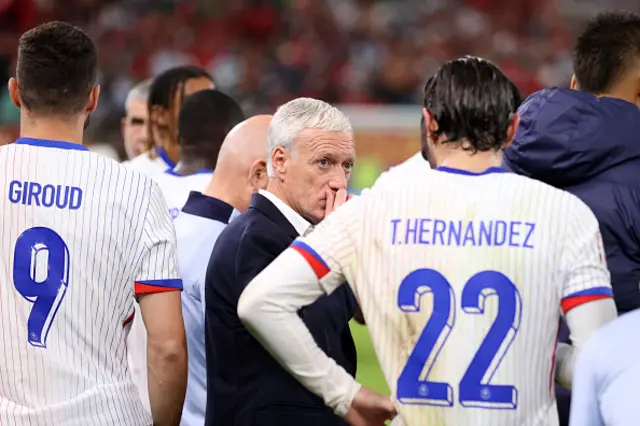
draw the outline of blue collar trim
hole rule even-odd
[[[14,143],[42,147],[64,149],[68,150],[89,151],[89,149],[82,145],[70,142],[50,140],[31,138],[20,138]]]
[[[158,156],[166,163],[169,168],[173,169],[176,165],[177,164],[173,162],[164,149],[160,148],[155,148],[155,151]]]
[[[185,205],[182,209],[183,212],[197,216],[228,224],[233,211],[233,207],[225,202],[215,198],[207,196],[199,192],[191,191],[188,199]]]
[[[182,175],[174,171],[173,168],[169,168],[163,173],[178,177],[185,177],[185,175]],[[202,169],[194,173],[194,175],[199,174],[211,174],[212,172],[212,170],[206,169]]]
[[[462,175],[473,176],[480,176],[495,173],[508,173],[508,171],[503,168],[499,167],[491,167],[482,172],[473,172],[465,170],[447,167],[445,166],[441,166],[434,169],[436,170],[449,173]]]

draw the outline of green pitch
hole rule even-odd
[[[352,320],[350,324],[352,333],[357,349],[358,357],[357,376],[357,380],[363,385],[382,394],[389,395],[389,389],[382,373],[369,335],[368,328],[359,324]]]

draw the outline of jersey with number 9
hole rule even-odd
[[[411,185],[382,189],[345,205],[327,218],[309,237],[298,240],[292,245],[312,266],[327,291],[346,278],[358,298],[386,378],[399,405],[399,415],[406,425],[420,424],[498,426],[555,425],[558,421],[553,390],[555,348],[560,315],[581,303],[612,296],[609,275],[600,250],[598,224],[591,211],[577,197],[530,179],[493,168],[479,175],[441,167]]]
[[[181,288],[175,257],[175,237],[170,217],[159,188],[150,179],[111,160],[89,152],[84,147],[70,143],[32,139],[20,139],[14,144],[0,147],[0,206],[2,217],[0,225],[0,424],[15,425],[150,425],[152,419],[143,407],[127,367],[125,340],[134,306],[133,294]]]

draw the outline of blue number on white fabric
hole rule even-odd
[[[433,313],[424,328],[398,380],[397,395],[398,400],[405,404],[422,404],[452,406],[453,402],[453,392],[451,387],[448,383],[430,382],[426,380],[442,347],[447,339],[455,320],[455,300],[452,288],[444,276],[436,271],[428,269],[418,269],[405,277],[400,286],[398,296],[398,304],[401,310],[408,312],[416,312],[420,310],[421,298],[428,293],[432,293],[434,306]]]
[[[58,233],[46,227],[34,227],[26,230],[19,236],[16,242],[14,253],[13,279],[16,290],[33,305],[27,324],[29,343],[36,347],[45,348],[48,334],[59,307],[66,293],[69,277],[69,252],[67,246]]]
[[[473,276],[467,283],[462,293],[461,304],[463,311],[469,314],[483,314],[487,297],[498,296],[498,310],[494,322],[460,382],[459,391],[459,398],[460,404],[466,407],[476,407],[498,409],[515,409],[517,405],[517,390],[514,386],[489,384],[512,342],[520,325],[522,304],[519,292],[513,283],[504,275],[495,271],[484,271]]]
[[[514,284],[504,275],[496,271],[484,271],[473,276],[464,286],[461,303],[463,312],[470,314],[484,314],[484,304],[487,298],[493,295],[498,296],[498,312],[493,324],[459,384],[459,399],[462,406],[497,409],[515,409],[517,405],[517,390],[514,386],[489,384],[513,340],[520,324],[522,305],[520,296]],[[433,305],[432,314],[414,348],[397,382],[397,400],[404,404],[413,404],[447,406],[453,406],[453,390],[449,383],[431,382],[427,381],[428,376],[455,323],[455,296],[449,283],[439,272],[429,269],[419,269],[407,275],[400,285],[398,295],[398,305],[403,312],[418,312],[420,308],[420,298],[430,291],[433,295]]]

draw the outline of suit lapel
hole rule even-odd
[[[256,209],[262,213],[275,223],[279,227],[292,239],[296,239],[299,235],[293,226],[274,204],[262,195],[255,193],[252,198],[250,208]]]

